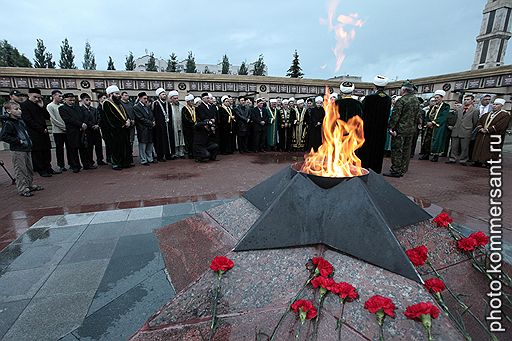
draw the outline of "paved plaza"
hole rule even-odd
[[[141,329],[151,316],[183,290],[204,271],[198,264],[208,263],[208,257],[229,252],[235,239],[224,240],[212,230],[204,235],[190,223],[182,230],[166,226],[196,215],[197,222],[206,221],[212,224],[227,224],[223,217],[237,211],[238,199],[243,193],[291,163],[302,159],[300,154],[264,153],[222,156],[219,162],[200,164],[187,160],[176,160],[144,167],[138,166],[117,173],[106,167],[74,174],[70,172],[48,178],[35,177],[35,182],[46,188],[29,199],[18,196],[5,173],[0,172],[0,281],[0,338],[7,340],[125,340]],[[457,224],[470,230],[486,230],[488,202],[488,169],[465,167],[427,161],[412,160],[409,172],[403,179],[385,179],[434,216],[443,210],[450,212]],[[510,207],[512,187],[509,171],[512,164],[512,154],[507,152],[504,156],[504,239],[512,244],[512,211]],[[196,256],[186,250],[191,241],[205,253]],[[10,170],[10,153],[3,151],[0,156]],[[256,208],[245,207],[244,212],[256,216]],[[510,262],[512,251],[507,244],[505,258]],[[384,169],[389,168],[389,159],[385,159]]]

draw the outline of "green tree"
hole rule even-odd
[[[254,76],[264,76],[265,74],[265,70],[266,66],[263,60],[263,54],[260,54],[258,60],[254,63],[252,72]]]
[[[186,68],[185,72],[188,73],[197,73],[195,59],[191,51],[189,51],[188,54],[188,56],[186,60]]]
[[[73,50],[71,46],[70,46],[67,38],[65,38],[65,39],[62,43],[61,47],[61,51],[59,63],[59,67],[62,69],[77,69],[77,68],[74,63],[75,54],[74,56],[73,51]]]
[[[177,72],[177,57],[175,53],[174,52],[170,55],[170,59],[168,61],[167,65],[166,72]]]
[[[299,57],[297,50],[294,51],[292,63],[290,67],[287,72],[286,76],[293,78],[302,78],[303,76],[304,75],[300,66]]]
[[[108,70],[115,70],[114,62],[113,61],[111,56],[109,56],[108,64],[107,69]]]
[[[85,46],[84,59],[84,60],[82,64],[84,70],[96,70],[96,68],[95,57],[90,44],[87,40]]]
[[[134,58],[133,53],[130,51],[128,56],[126,56],[125,69],[129,71],[130,71],[134,70],[136,66]]]
[[[148,62],[144,65],[146,65],[146,71],[158,71],[158,69],[156,65],[156,61],[154,55],[154,53],[151,53],[149,57]]]
[[[34,67],[37,68],[55,68],[55,62],[52,61],[52,54],[46,51],[43,40],[39,39],[37,39],[37,45],[35,50],[34,51],[35,58],[34,59]]]
[[[32,67],[30,60],[22,54],[6,40],[2,40],[4,41],[0,41],[0,66],[7,67]]]
[[[229,60],[227,56],[228,55],[224,55],[223,57],[222,64],[222,69],[221,73],[224,74],[229,74],[230,65]]]
[[[246,65],[246,63],[247,62],[243,61],[238,71],[238,75],[248,75],[248,69]]]

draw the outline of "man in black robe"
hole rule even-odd
[[[352,93],[355,88],[354,84],[350,82],[343,82],[340,86],[341,98],[335,101],[338,107],[339,115],[340,119],[346,122],[351,118],[357,115],[362,117],[363,109],[361,103],[357,100],[352,97]]]
[[[252,121],[251,132],[252,138],[251,151],[256,152],[265,152],[264,147],[266,143],[264,139],[264,131],[266,127],[267,122],[265,113],[263,109],[264,103],[263,98],[259,98],[256,100],[257,106],[251,109],[250,113],[251,121]]]
[[[82,167],[81,168],[81,163],[84,167],[84,169],[92,169],[89,158],[87,152],[85,142],[85,135],[88,128],[88,123],[86,111],[82,110],[75,102],[75,95],[72,93],[66,93],[63,95],[64,105],[59,107],[59,113],[66,126],[66,132],[67,148],[69,148],[69,164],[73,173],[78,173]]]
[[[181,114],[183,128],[183,132],[185,143],[185,150],[187,154],[189,159],[193,159],[193,143],[194,127],[196,120],[196,108],[194,105],[194,96],[191,94],[187,94],[189,95],[185,96],[186,105],[182,107]]]
[[[28,100],[22,102],[20,106],[22,111],[22,118],[27,127],[28,133],[32,141],[32,149],[31,154],[34,171],[39,173],[43,177],[49,177],[53,174],[62,173],[59,171],[54,171],[51,166],[51,144],[46,121],[50,119],[50,116],[43,103],[40,89],[32,88],[28,92]]]
[[[240,153],[247,153],[248,151],[249,132],[250,118],[250,108],[246,105],[246,101],[245,97],[241,96],[239,98],[239,105],[236,107],[235,112],[237,129],[237,133],[238,147]]]
[[[213,104],[212,97],[207,93],[201,94],[202,100],[198,107],[196,109],[196,119],[193,142],[194,146],[194,156],[197,162],[207,162],[209,159],[215,162],[219,147],[217,143],[215,143],[215,132],[216,128],[215,117],[215,112],[213,108]]]
[[[155,91],[157,98],[152,105],[152,111],[154,116],[155,122],[154,132],[153,136],[154,140],[154,146],[157,156],[157,160],[161,162],[168,160],[173,160],[172,151],[174,148],[174,140],[172,122],[172,109],[167,100],[167,95],[164,88],[159,88]]]
[[[225,95],[221,99],[222,104],[219,110],[220,150],[221,154],[227,155],[228,154],[233,154],[236,146],[236,134],[235,130],[236,126],[234,111],[231,106],[229,96]]]
[[[323,107],[323,99],[320,95],[315,98],[315,107],[311,109],[311,110],[307,118],[305,118],[307,126],[307,136],[306,151],[309,153],[312,147],[316,152],[322,144],[322,126],[323,120],[325,116],[325,111]]]
[[[130,136],[130,151],[131,159],[132,159],[131,163],[132,167],[134,165],[133,160],[133,146],[135,135],[135,116],[133,108],[133,104],[130,100],[128,93],[124,90],[121,94],[121,103],[125,110],[129,119],[130,119],[130,130],[129,128]]]
[[[363,108],[364,136],[365,140],[363,145],[359,150],[358,155],[364,168],[371,169],[377,173],[381,173],[383,161],[386,138],[388,131],[388,123],[391,105],[391,97],[384,92],[384,88],[389,82],[387,78],[379,75],[375,77],[373,82],[376,88],[376,92],[365,97],[362,104]]]
[[[108,128],[107,132],[109,135],[108,139],[111,143],[112,163],[112,168],[115,170],[119,170],[130,167],[132,159],[131,160],[130,143],[130,131],[131,121],[121,103],[121,96],[119,88],[115,85],[111,85],[106,90],[108,98],[103,104],[103,110]]]

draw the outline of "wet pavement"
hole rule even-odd
[[[100,340],[124,340],[137,331],[152,314],[175,295],[175,290],[166,270],[163,256],[154,230],[181,220],[210,208],[227,203],[232,200],[216,200],[88,213],[47,216],[41,219],[0,253],[0,339],[5,340]]]

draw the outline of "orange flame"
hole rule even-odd
[[[305,159],[300,172],[326,177],[352,177],[367,174],[367,171],[361,167],[361,160],[356,156],[355,151],[363,145],[364,139],[363,120],[358,116],[354,116],[345,122],[339,118],[338,107],[334,100],[329,99],[329,89],[327,86],[323,104],[325,115],[322,126],[322,144],[316,153],[312,148],[309,153],[305,155]]]
[[[338,0],[331,0],[328,5],[328,11],[327,20],[321,20],[322,23],[327,22],[330,31],[334,30],[336,38],[336,45],[333,51],[336,58],[336,67],[335,72],[339,71],[346,56],[344,51],[355,38],[356,32],[354,28],[345,30],[345,26],[350,26],[361,27],[364,25],[364,21],[358,18],[358,13],[352,13],[348,15],[340,15],[336,18],[337,22],[333,23],[335,16],[336,7],[338,6]]]

